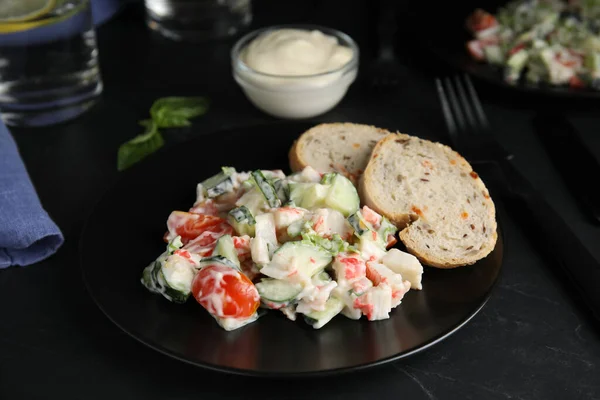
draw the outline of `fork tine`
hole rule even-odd
[[[456,88],[457,88],[458,96],[462,105],[462,108],[466,117],[468,123],[472,131],[478,131],[478,122],[475,118],[473,112],[473,107],[469,103],[469,98],[466,93],[463,85],[461,81],[459,76],[455,76],[454,80]],[[471,100],[475,103],[477,101]]]
[[[479,98],[474,88],[469,76],[465,74],[464,77],[464,81],[466,82],[467,90],[471,98],[475,109],[475,113],[481,125],[485,128],[489,128],[489,124],[486,117]]]
[[[454,117],[456,121],[458,126],[462,131],[466,131],[467,128],[463,114],[453,86],[450,78],[445,78],[444,81],[447,94],[449,101],[450,106],[453,111]]]
[[[435,81],[439,99],[441,104],[442,110],[452,145],[455,149],[458,148],[458,142],[457,129],[456,125],[450,106],[449,101],[440,78],[436,78]]]

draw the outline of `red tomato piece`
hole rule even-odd
[[[467,27],[470,31],[474,33],[482,31],[493,27],[498,25],[498,22],[494,16],[486,11],[482,9],[476,9],[467,19]]]
[[[256,311],[260,303],[260,297],[256,288],[252,282],[244,275],[238,271],[230,267],[216,264],[212,264],[205,267],[197,273],[192,284],[192,292],[196,300],[210,313],[215,317],[224,318],[238,318],[243,319],[251,317]]]

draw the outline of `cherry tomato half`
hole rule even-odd
[[[196,276],[192,284],[192,292],[195,298],[208,312],[217,317],[222,318],[247,318],[253,315],[259,306],[260,302],[260,297],[256,288],[248,278],[233,268],[216,264],[205,266]]]

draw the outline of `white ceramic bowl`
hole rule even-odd
[[[281,25],[256,30],[242,37],[232,48],[231,57],[234,78],[241,87],[249,100],[258,108],[267,113],[276,117],[291,119],[300,119],[313,117],[325,113],[337,105],[345,95],[349,87],[355,80],[358,70],[359,50],[354,40],[342,32],[329,28],[311,25]],[[274,75],[259,72],[251,68],[242,61],[240,56],[245,47],[258,36],[266,32],[281,29],[291,29],[318,30],[325,34],[337,38],[339,44],[350,48],[353,52],[351,60],[340,68],[330,71],[313,75],[291,76]]]

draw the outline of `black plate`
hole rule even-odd
[[[242,128],[202,137],[160,153],[125,173],[122,178],[97,204],[84,229],[80,246],[83,275],[90,294],[105,314],[118,326],[133,337],[152,348],[177,359],[206,368],[240,374],[277,376],[312,375],[353,370],[381,364],[411,355],[442,340],[469,321],[486,302],[499,273],[503,256],[502,239],[488,257],[475,265],[454,270],[426,269],[423,280],[424,291],[410,291],[400,306],[393,311],[389,320],[376,322],[354,321],[340,316],[320,330],[314,330],[301,321],[292,322],[276,312],[270,312],[255,323],[232,332],[223,331],[194,299],[183,305],[172,304],[160,296],[149,293],[139,282],[142,269],[163,251],[165,246],[161,240],[168,215],[175,209],[187,210],[194,201],[196,183],[215,173],[222,165],[233,165],[239,170],[288,168],[287,153],[294,139],[307,128],[307,124],[281,124],[268,126]]]
[[[468,53],[466,49],[466,42],[474,38],[465,28],[465,22],[468,16],[477,8],[482,8],[489,12],[496,13],[497,9],[508,2],[495,0],[482,2],[481,0],[469,0],[458,2],[440,2],[434,6],[434,12],[425,6],[426,2],[415,5],[419,21],[427,21],[426,28],[420,29],[416,39],[421,39],[425,45],[431,50],[440,61],[490,83],[522,92],[552,96],[576,98],[600,98],[600,91],[589,89],[577,89],[564,86],[536,85],[527,83],[524,79],[516,85],[509,84],[504,81],[501,68],[485,63],[475,61]]]

